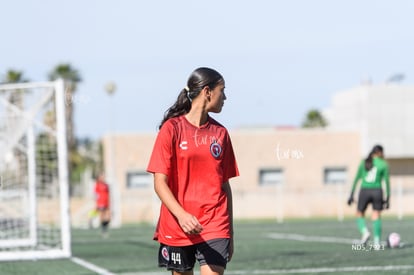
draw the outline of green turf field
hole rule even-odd
[[[226,274],[253,274],[257,275],[276,274],[414,274],[414,236],[412,232],[414,225],[414,218],[406,218],[402,221],[392,218],[384,218],[383,228],[384,236],[394,231],[400,234],[406,247],[395,249],[388,249],[377,251],[360,248],[352,245],[352,240],[359,238],[354,219],[349,218],[342,222],[331,219],[289,220],[281,224],[271,221],[238,221],[235,225],[235,254],[227,269]],[[14,275],[21,274],[57,275],[70,274],[80,275],[95,274],[148,275],[166,274],[170,273],[156,267],[157,253],[157,244],[151,240],[154,226],[146,224],[139,224],[111,230],[109,238],[103,239],[97,230],[74,229],[72,233],[73,251],[73,259],[45,261],[34,261],[0,262],[0,274]]]

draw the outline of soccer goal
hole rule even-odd
[[[65,102],[64,80],[58,80],[53,82],[25,83],[0,85],[0,261],[38,259],[62,258],[71,256],[70,241],[70,236],[67,152],[66,137]]]

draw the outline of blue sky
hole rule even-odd
[[[221,114],[213,116],[230,129],[248,126],[300,125],[307,111],[312,108],[323,109],[329,105],[333,93],[356,86],[364,79],[371,79],[373,83],[382,83],[393,74],[402,73],[406,76],[402,84],[411,85],[414,81],[414,64],[413,60],[414,36],[412,29],[414,25],[414,1],[392,0],[302,1],[296,0],[284,1],[270,0],[246,1],[242,0],[184,1],[131,1],[80,1],[28,1],[18,0],[2,3],[1,8],[0,78],[9,69],[21,70],[32,81],[46,81],[48,72],[58,63],[69,63],[80,71],[83,79],[74,98],[77,136],[97,139],[107,132],[155,132],[164,112],[174,101],[193,69],[202,66],[214,67],[225,76],[227,100]],[[117,86],[116,93],[110,97],[105,93],[104,85],[113,80]]]

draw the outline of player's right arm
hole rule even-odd
[[[185,211],[185,210],[179,203],[174,196],[170,189],[168,185],[168,178],[165,174],[159,173],[154,173],[154,187],[155,191],[162,202],[168,209],[177,219],[181,227],[185,233],[190,234],[197,234],[201,232],[203,228],[195,216]]]

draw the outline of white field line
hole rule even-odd
[[[272,233],[265,235],[269,238],[276,239],[284,239],[300,241],[307,242],[319,242],[330,243],[351,244],[356,244],[360,243],[360,240],[343,238],[330,237],[320,236],[307,236],[298,234],[280,233]]]
[[[228,275],[243,275],[266,274],[270,275],[277,274],[298,274],[321,273],[349,272],[364,272],[387,271],[395,271],[410,270],[414,270],[414,265],[398,265],[394,266],[390,265],[388,266],[369,266],[341,267],[333,268],[329,267],[313,268],[287,269],[260,270],[246,270],[244,271],[240,270],[226,271],[225,274]],[[164,275],[169,274],[167,270],[163,272],[146,272],[126,273],[122,273],[122,275]]]
[[[105,269],[95,265],[82,259],[76,257],[72,257],[70,260],[75,263],[85,268],[97,273],[97,274],[104,275],[116,275]]]
[[[414,265],[398,265],[396,266],[390,265],[388,266],[371,266],[339,267],[335,268],[329,267],[311,268],[289,269],[258,270],[240,270],[226,271],[225,274],[230,275],[234,275],[275,274],[305,274],[312,273],[347,272],[359,272],[364,271],[368,272],[383,271],[383,270],[390,271],[414,270]],[[307,236],[298,234],[278,233],[271,233],[266,236],[273,239],[285,239],[308,242],[340,243],[341,244],[351,244],[360,243],[360,240],[353,239],[317,236]],[[72,261],[76,262],[81,265],[102,275],[115,275],[108,271],[78,258],[72,258]],[[165,270],[160,268],[160,271],[150,272],[133,272],[123,273],[119,275],[161,275],[170,274]]]
[[[292,274],[321,273],[344,272],[353,272],[370,271],[374,272],[375,271],[393,271],[410,270],[414,269],[414,265],[401,265],[399,266],[371,266],[351,267],[347,267],[327,268],[329,267],[321,268],[312,268],[290,269],[263,270],[241,271],[229,271],[224,274],[231,275],[257,274]]]

